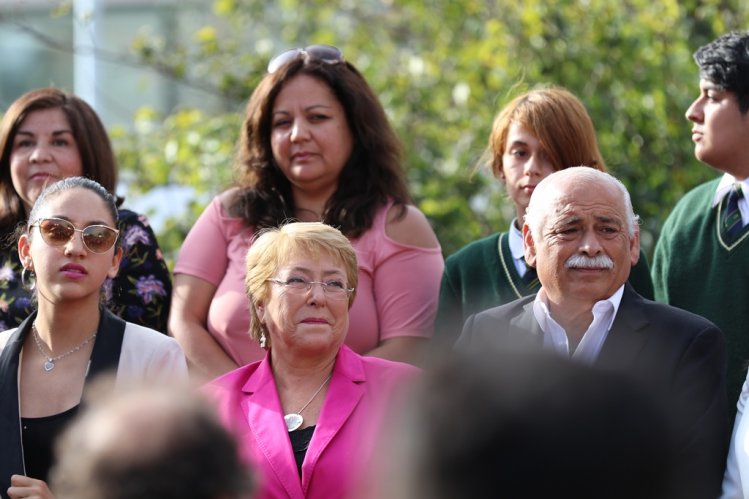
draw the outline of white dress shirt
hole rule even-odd
[[[543,287],[539,291],[532,306],[535,318],[544,333],[544,347],[554,351],[562,355],[587,364],[592,364],[598,356],[615,318],[623,295],[624,284],[611,296],[607,299],[596,302],[592,308],[593,320],[583,336],[578,346],[571,355],[570,351],[569,342],[566,332],[552,317],[549,310],[547,297]]]
[[[520,276],[523,277],[528,269],[524,257],[524,243],[521,230],[517,228],[516,223],[517,219],[513,219],[508,232],[508,241],[514,264]]]
[[[739,499],[749,497],[749,411],[747,411],[747,402],[749,402],[749,375],[743,384],[737,405],[737,410],[722,487],[721,499]]]
[[[749,178],[746,179],[740,182],[735,179],[735,177],[725,172],[716,190],[712,205],[714,208],[719,204],[736,182],[741,185],[743,196],[739,199],[738,204],[739,209],[742,219],[742,224],[745,225],[749,224]]]

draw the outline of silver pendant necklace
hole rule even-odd
[[[46,360],[43,364],[44,371],[49,372],[55,368],[55,362],[60,360],[78,351],[90,342],[96,338],[96,332],[74,348],[62,354],[55,357],[51,357],[44,351],[34,321],[32,324],[32,334],[36,345],[39,351]]]
[[[312,396],[309,400],[300,410],[296,412],[292,412],[284,415],[284,420],[288,431],[292,432],[298,429],[302,424],[304,420],[301,414],[317,396],[330,379],[332,375],[332,371],[326,378],[317,390]]]

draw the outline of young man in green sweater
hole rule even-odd
[[[749,204],[746,197],[749,188],[749,33],[732,32],[698,49],[694,55],[700,74],[700,94],[685,113],[692,126],[692,138],[697,159],[724,174],[720,177],[696,187],[679,201],[665,223],[655,250],[652,273],[656,299],[701,315],[715,323],[726,335],[728,355],[727,387],[729,404],[733,413],[744,379],[749,358]]]

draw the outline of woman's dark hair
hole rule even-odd
[[[405,212],[405,205],[411,201],[402,165],[402,147],[378,99],[361,74],[349,62],[331,63],[299,57],[264,77],[251,96],[247,105],[235,163],[235,178],[241,189],[233,201],[232,213],[257,228],[274,227],[294,216],[295,208],[290,183],[274,160],[271,148],[272,109],[276,98],[283,86],[296,76],[305,75],[318,79],[329,87],[344,108],[353,139],[353,150],[339,176],[338,188],[328,201],[322,221],[338,228],[349,238],[356,238],[371,227],[378,207],[393,199],[401,208],[401,217]]]
[[[61,109],[70,125],[81,159],[83,176],[93,179],[111,193],[115,192],[117,181],[117,168],[116,161],[106,129],[96,113],[86,102],[74,95],[56,88],[43,88],[27,92],[11,104],[0,123],[0,235],[12,232],[19,223],[24,221],[26,217],[23,204],[12,183],[10,167],[10,158],[16,134],[20,126],[29,114],[35,111],[51,109]],[[118,199],[118,205],[123,200]]]
[[[29,215],[29,221],[33,222],[38,218],[37,214],[44,206],[48,198],[58,193],[76,188],[82,188],[87,189],[98,195],[105,204],[115,226],[118,221],[117,198],[96,181],[80,176],[76,176],[63,179],[50,185],[42,191],[36,200],[32,209]]]

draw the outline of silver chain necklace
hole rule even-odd
[[[301,414],[317,396],[330,379],[332,375],[332,371],[326,378],[317,390],[312,396],[309,400],[299,411],[290,413],[284,415],[284,420],[286,424],[288,432],[292,432],[296,430],[301,426],[303,422],[303,418]]]
[[[55,362],[75,353],[78,351],[90,342],[96,338],[96,332],[86,339],[83,342],[72,349],[62,354],[55,357],[50,357],[43,348],[41,342],[35,323],[34,321],[32,324],[32,334],[36,345],[39,351],[46,360],[43,364],[43,369],[47,372],[49,372],[55,368]]]

